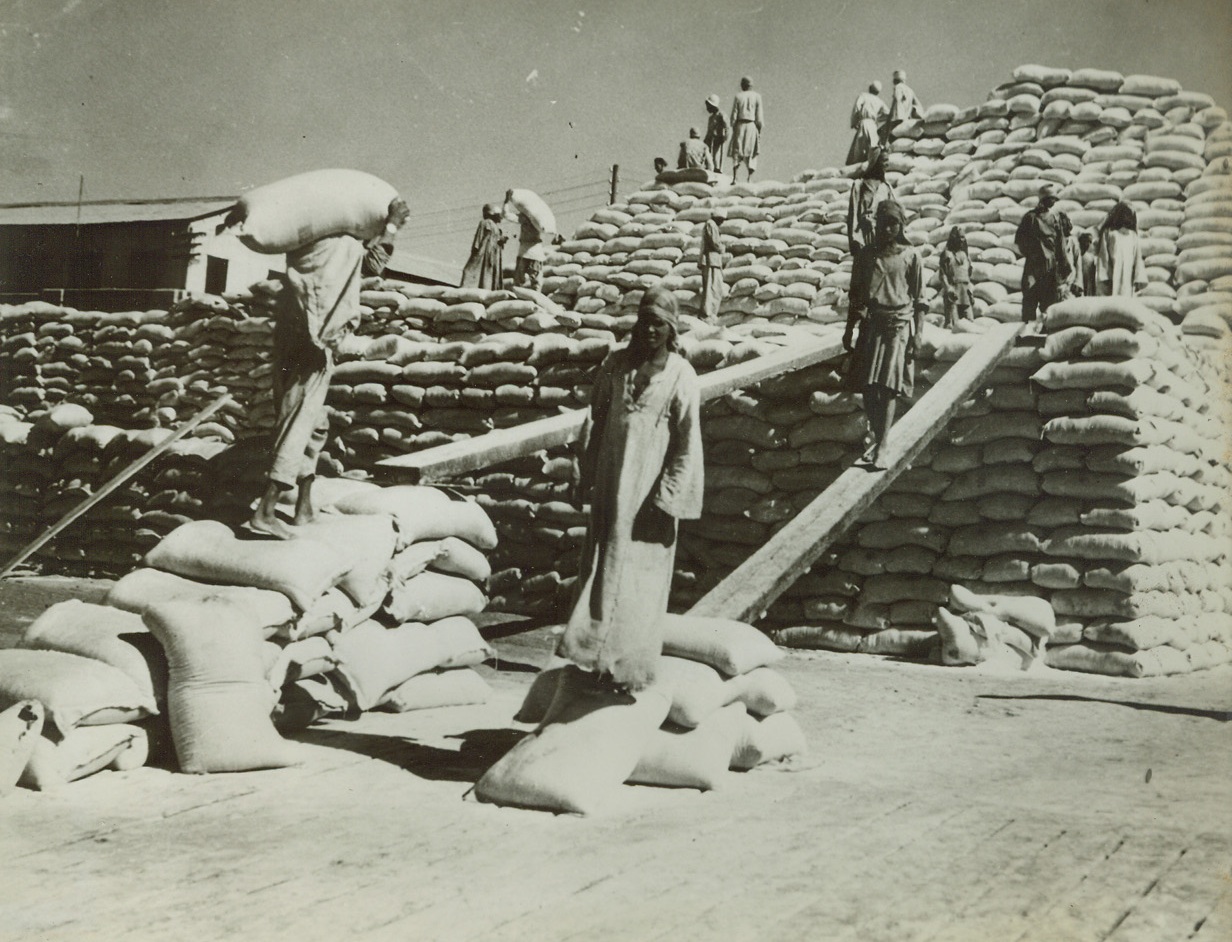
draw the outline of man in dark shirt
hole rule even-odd
[[[1037,206],[1024,215],[1016,232],[1015,243],[1024,260],[1022,283],[1022,321],[1031,325],[1054,303],[1059,300],[1061,286],[1071,273],[1071,266],[1064,248],[1064,239],[1061,221],[1053,209],[1057,201],[1057,189],[1054,183],[1046,183],[1040,188]]]

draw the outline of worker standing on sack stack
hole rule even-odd
[[[579,499],[590,499],[590,518],[578,576],[575,603],[556,652],[593,675],[599,684],[632,693],[652,683],[662,651],[663,627],[673,573],[678,520],[700,517],[703,495],[703,456],[699,417],[700,392],[695,371],[680,352],[678,303],[672,291],[656,286],[643,293],[629,345],[610,354],[596,373],[588,419],[580,440]]]
[[[700,267],[702,280],[701,297],[702,316],[707,321],[716,321],[724,291],[723,267],[725,247],[721,236],[720,227],[727,217],[726,207],[715,207],[703,228],[700,255]]]
[[[483,216],[474,236],[471,252],[462,274],[461,286],[492,290],[503,289],[503,247],[507,239],[500,227],[501,207],[495,203],[488,203],[483,208]]]
[[[893,74],[893,86],[888,116],[882,128],[882,144],[887,143],[892,139],[895,128],[906,120],[922,118],[923,114],[922,103],[914,91],[906,83],[906,73],[902,70],[896,70]]]
[[[740,164],[744,163],[747,168],[747,179],[750,180],[756,168],[760,149],[760,141],[763,125],[763,107],[761,95],[752,89],[752,79],[746,76],[740,79],[741,91],[736,94],[733,105],[730,124],[731,136],[730,155],[732,159],[733,183],[735,183]]]
[[[968,244],[961,230],[956,226],[951,228],[946,245],[940,256],[938,271],[944,308],[945,324],[947,329],[954,330],[960,320],[966,320],[971,308],[971,265]]]
[[[1023,258],[1022,293],[1022,321],[1032,325],[1049,307],[1060,299],[1060,288],[1069,275],[1069,262],[1065,248],[1061,220],[1053,210],[1058,198],[1057,186],[1051,182],[1040,186],[1037,205],[1025,214],[1016,232],[1015,244]]]
[[[914,358],[928,305],[923,296],[923,266],[918,253],[905,238],[905,212],[895,200],[880,202],[876,214],[876,233],[873,248],[857,257],[852,272],[849,312],[842,345],[853,355],[847,376],[850,389],[862,391],[867,419],[873,439],[860,461],[874,469],[887,468],[887,437],[896,415],[898,399],[908,400],[914,391]]]
[[[564,239],[556,233],[556,222],[553,214],[541,197],[529,190],[510,189],[506,193],[503,214],[505,218],[516,219],[519,224],[519,242],[518,257],[514,274],[514,285],[538,290],[541,282],[543,264],[546,259],[549,245],[562,243]]]
[[[851,112],[850,125],[855,133],[845,161],[849,165],[864,162],[872,150],[876,148],[880,139],[880,124],[886,117],[889,110],[887,104],[879,97],[883,86],[878,80],[869,85],[868,90],[857,97]]]
[[[886,180],[888,165],[888,155],[884,149],[877,147],[870,152],[868,164],[860,178],[851,188],[846,223],[848,241],[854,264],[861,253],[874,244],[876,213],[879,206],[883,201],[898,202],[893,190]]]
[[[389,261],[395,235],[410,215],[406,202],[397,196],[390,202],[383,232],[365,244],[352,235],[332,235],[286,252],[286,286],[274,326],[272,359],[274,392],[278,413],[273,445],[274,455],[266,489],[247,528],[260,535],[286,539],[294,536],[294,530],[277,517],[276,510],[281,496],[298,487],[293,523],[300,526],[316,519],[311,492],[318,459],[330,428],[325,403],[338,347],[359,321],[361,278],[380,275]]]
[[[706,99],[705,106],[708,114],[706,134],[703,139],[706,146],[710,151],[713,164],[713,168],[716,173],[722,173],[723,167],[724,145],[728,138],[728,127],[727,120],[720,107],[720,97],[716,94],[712,94]]]
[[[697,128],[690,128],[687,139],[681,142],[678,155],[677,169],[698,169],[713,170],[713,160],[709,149],[701,139],[700,134]]]

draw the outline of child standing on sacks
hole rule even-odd
[[[958,321],[967,319],[971,307],[970,294],[971,266],[967,243],[962,233],[957,227],[952,227],[940,259],[939,268],[946,328],[953,331]]]

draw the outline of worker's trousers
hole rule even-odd
[[[299,317],[290,314],[279,318],[274,331],[273,360],[274,395],[279,409],[273,445],[274,456],[268,479],[286,488],[294,486],[302,479],[315,474],[319,456],[327,437],[329,426],[325,403],[334,367],[332,352],[313,343]]]

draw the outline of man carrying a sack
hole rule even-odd
[[[360,320],[360,292],[362,277],[379,275],[387,264],[393,245],[393,237],[409,216],[407,204],[399,197],[390,202],[384,231],[366,244],[352,235],[331,235],[287,252],[286,285],[274,327],[272,356],[274,392],[278,415],[267,487],[247,528],[258,534],[283,539],[294,537],[294,531],[275,515],[280,498],[293,488],[299,487],[293,521],[297,526],[315,519],[311,490],[319,455],[327,437],[329,425],[325,405],[338,347]]]

